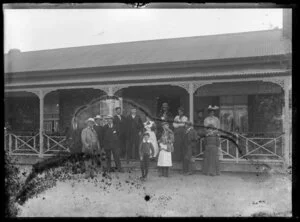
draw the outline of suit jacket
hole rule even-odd
[[[113,123],[116,127],[119,132],[120,135],[123,135],[126,131],[126,120],[125,116],[121,115],[120,114],[121,118],[121,121],[117,115],[115,115],[113,121]]]
[[[198,135],[195,129],[194,131],[194,128],[190,128],[190,129],[185,131],[184,141],[185,147],[184,145],[185,149],[185,153],[188,152],[192,153],[193,149],[195,149],[197,144]]]
[[[99,148],[99,142],[98,140],[96,131],[91,128],[87,127],[86,128],[82,130],[81,135],[81,139],[83,147],[82,146],[82,150],[84,153],[86,149],[94,149],[98,150]]]
[[[94,125],[94,128],[97,134],[97,135],[101,149],[103,146],[103,139],[104,127],[99,125]]]
[[[127,134],[128,138],[132,138],[139,135],[138,134],[138,133],[143,131],[144,126],[142,121],[140,117],[141,116],[136,115],[133,119],[131,115],[129,115],[126,120],[126,124]]]
[[[119,133],[115,125],[113,123],[113,127],[111,129],[108,124],[104,126],[103,141],[104,149],[108,150],[111,149],[118,149],[120,144],[119,143]]]

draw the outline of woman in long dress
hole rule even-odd
[[[184,110],[181,106],[178,110],[178,115],[175,117],[173,125],[174,127],[175,142],[174,143],[174,153],[173,158],[174,160],[183,162],[183,156],[184,138],[186,129],[185,128],[185,124],[188,120],[188,119],[184,114]]]
[[[220,139],[218,133],[213,129],[207,128],[207,133],[204,139],[204,143],[205,147],[203,163],[202,170],[203,174],[208,175],[214,176],[216,175],[220,175],[220,170],[219,153]],[[213,127],[214,129],[214,125],[210,124],[206,127]]]
[[[162,124],[163,130],[162,135],[159,141],[159,145],[160,149],[158,159],[158,164],[157,164],[159,168],[159,176],[163,176],[168,177],[169,169],[172,165],[172,153],[174,150],[173,146],[174,140],[174,135],[171,129],[169,129],[169,124],[165,122]]]
[[[210,105],[209,105],[208,109],[208,113],[209,113],[208,117],[205,118],[204,122],[204,126],[207,127],[208,125],[212,125],[212,127],[219,129],[220,127],[220,122],[219,118],[215,116],[216,109],[217,111],[219,108],[218,106],[214,106],[214,107]],[[222,154],[221,143],[219,146],[219,158],[223,159],[223,152]]]
[[[149,116],[146,116],[146,121],[144,123],[145,132],[149,133],[149,139],[153,146],[154,150],[154,157],[157,157],[159,149],[158,146],[158,144],[155,132],[154,133],[155,125],[154,121],[151,120]]]

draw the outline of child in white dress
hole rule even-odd
[[[163,132],[161,139],[159,140],[159,144],[160,150],[158,158],[158,165],[160,173],[159,176],[163,176],[168,177],[168,173],[169,169],[172,165],[172,155],[171,153],[173,152],[174,148],[173,149],[174,136],[173,132],[169,129],[168,123],[164,123],[163,126],[164,131]]]
[[[153,129],[155,128],[155,124],[154,121],[151,120],[149,116],[146,116],[146,122],[144,122],[145,133],[146,131],[149,135],[150,136],[149,139],[153,146],[154,150],[154,157],[157,157],[159,150],[157,139],[155,133]]]

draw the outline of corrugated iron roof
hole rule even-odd
[[[119,66],[124,65],[133,65],[174,62],[193,61],[200,61],[220,59],[228,59],[279,55],[291,53],[291,41],[282,37],[282,29],[238,33],[215,35],[166,39],[143,41],[110,44],[76,47],[24,52],[19,53],[15,52],[11,55],[5,53],[5,72],[23,72],[34,71],[57,70],[85,68]]]

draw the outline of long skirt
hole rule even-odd
[[[159,153],[158,160],[158,164],[156,164],[160,167],[171,167],[172,165],[172,156],[171,152],[166,151],[162,150]]]
[[[210,145],[205,147],[203,163],[202,168],[202,172],[207,175],[218,175],[220,174],[220,170],[219,153],[219,147]]]
[[[179,127],[175,129],[174,136],[174,145],[173,160],[178,161],[183,161],[183,157],[184,141],[185,130],[184,127]]]

